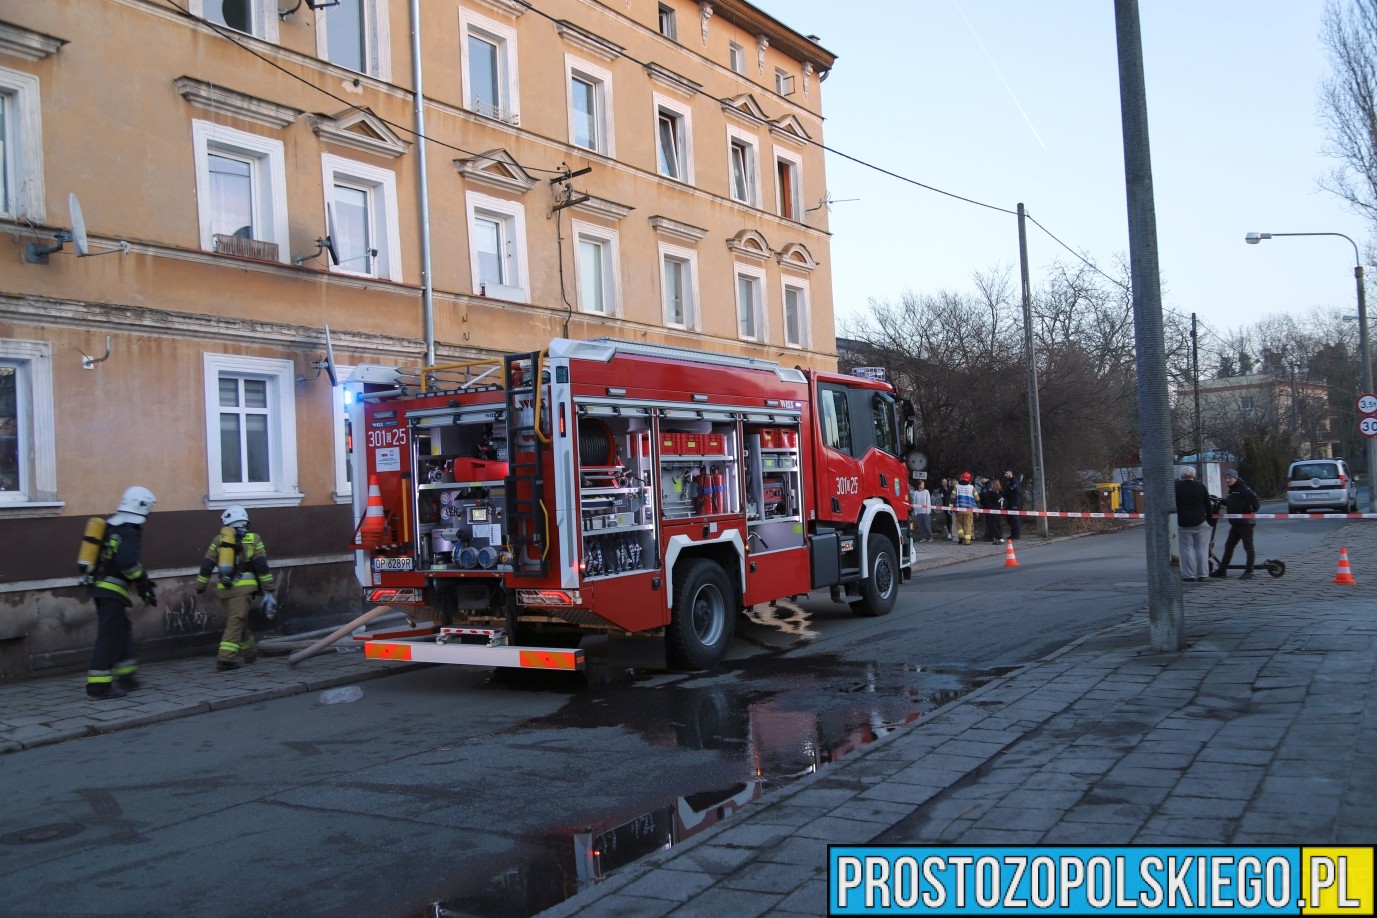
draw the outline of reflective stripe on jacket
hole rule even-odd
[[[267,560],[266,549],[261,538],[252,532],[245,532],[239,535],[233,580],[229,585],[217,580],[217,595],[228,594],[256,593],[260,590],[271,594],[275,588],[275,581]],[[207,585],[217,569],[221,541],[218,532],[205,553],[197,578],[198,587]]]

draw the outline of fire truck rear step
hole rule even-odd
[[[529,647],[505,645],[488,646],[416,640],[374,640],[364,644],[364,654],[368,659],[408,662],[421,662],[470,665],[483,667],[537,669],[576,672],[585,669],[585,655],[581,649],[546,647]]]

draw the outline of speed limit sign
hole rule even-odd
[[[1358,410],[1361,414],[1368,415],[1377,414],[1377,396],[1371,393],[1367,393],[1360,396],[1357,403]]]
[[[1359,422],[1359,431],[1368,438],[1377,437],[1377,417],[1372,416],[1368,416],[1362,418]]]

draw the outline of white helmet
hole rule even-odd
[[[249,519],[246,509],[242,506],[238,505],[232,505],[225,510],[221,516],[221,522],[223,526],[238,527],[247,527]]]
[[[117,513],[134,515],[142,519],[147,517],[156,502],[154,494],[146,488],[139,486],[127,488],[122,497],[117,508]]]

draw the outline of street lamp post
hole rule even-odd
[[[1344,238],[1353,246],[1355,254],[1355,266],[1354,270],[1357,292],[1361,378],[1362,393],[1373,393],[1373,380],[1367,316],[1364,277],[1364,269],[1356,242],[1345,234],[1330,232],[1292,233],[1268,233],[1248,232],[1245,237],[1247,244],[1256,244],[1263,240],[1285,236],[1333,236]],[[1367,437],[1365,446],[1366,460],[1366,471],[1369,488],[1369,512],[1377,512],[1377,444],[1372,437]]]

